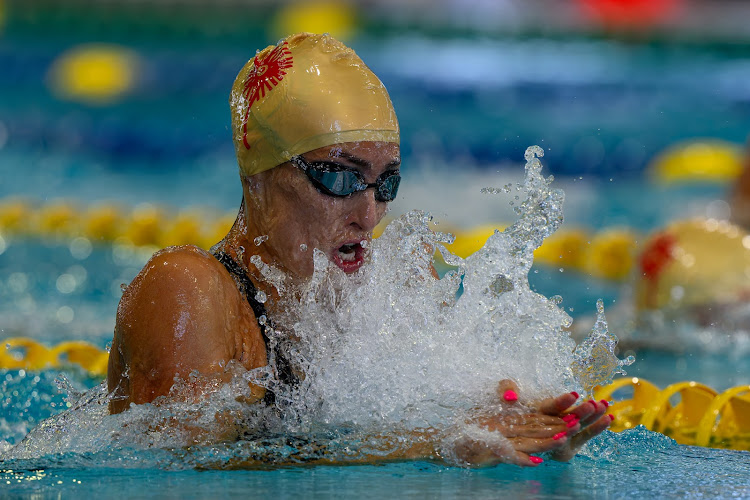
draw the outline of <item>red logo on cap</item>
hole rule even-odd
[[[265,96],[267,90],[270,91],[281,81],[286,73],[286,69],[292,67],[292,55],[287,46],[286,40],[282,45],[276,47],[260,60],[256,55],[254,62],[253,67],[247,77],[244,88],[243,94],[248,102],[247,107],[243,121],[243,142],[247,149],[251,149],[247,141],[247,123],[251,106]]]

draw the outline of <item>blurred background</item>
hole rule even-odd
[[[237,186],[229,180],[234,162],[229,134],[228,89],[241,66],[258,50],[287,34],[303,30],[329,32],[350,44],[385,82],[402,122],[405,170],[450,165],[450,170],[472,173],[522,161],[524,148],[537,143],[545,149],[545,165],[558,178],[614,181],[642,179],[657,156],[671,146],[700,139],[721,140],[741,148],[750,129],[750,28],[746,22],[750,8],[740,1],[634,0],[353,1],[317,2],[160,0],[150,2],[133,0],[3,1],[0,5],[0,143],[4,160],[20,175],[3,175],[2,194],[27,193],[38,197],[115,198],[133,202],[159,200],[175,204],[206,203],[223,209],[237,206]],[[187,177],[211,183],[189,190],[163,188]],[[72,177],[79,177],[73,186],[62,185]]]
[[[229,127],[228,93],[238,70],[256,51],[295,31],[329,32],[354,48],[389,90],[401,122],[404,182],[391,216],[419,207],[432,212],[439,227],[459,235],[456,252],[469,253],[495,228],[515,220],[508,195],[481,194],[482,187],[500,187],[523,178],[523,151],[534,143],[545,149],[544,168],[566,192],[566,223],[539,256],[530,280],[539,293],[563,296],[563,306],[575,317],[594,314],[597,297],[611,310],[630,301],[642,251],[652,234],[676,220],[698,215],[722,221],[732,215],[727,195],[741,171],[750,119],[750,4],[739,0],[364,0],[353,1],[189,0],[0,0],[0,336],[27,335],[43,340],[89,339],[103,347],[110,338],[122,284],[129,282],[155,248],[177,243],[214,244],[229,226],[241,197]],[[634,315],[625,313],[622,326]]]

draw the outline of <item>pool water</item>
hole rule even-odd
[[[643,174],[655,153],[675,141],[707,135],[742,144],[750,127],[746,81],[748,64],[744,54],[707,47],[664,47],[591,40],[458,40],[406,35],[386,40],[360,37],[355,48],[389,87],[404,129],[404,180],[392,217],[415,207],[429,209],[440,223],[461,227],[511,221],[514,215],[507,205],[476,194],[484,186],[500,186],[520,178],[523,150],[533,143],[546,148],[545,165],[566,191],[566,223],[593,229],[625,225],[643,234],[675,218],[710,213],[727,190],[725,185],[657,186]],[[121,449],[4,460],[3,454],[41,421],[69,407],[72,393],[94,388],[100,381],[73,367],[47,371],[0,370],[0,497],[69,497],[75,495],[119,497],[197,498],[236,495],[293,497],[408,497],[501,496],[531,498],[750,497],[750,452],[688,447],[641,428],[617,434],[605,433],[568,464],[548,462],[533,470],[507,466],[470,470],[421,461],[350,466],[288,465],[227,469],[243,451],[242,444],[182,449]],[[228,121],[227,88],[248,52],[221,43],[191,54],[188,64],[176,64],[191,48],[162,48],[146,41],[134,44],[148,70],[134,94],[118,104],[81,111],[78,105],[56,99],[45,86],[44,74],[61,49],[55,38],[35,40],[18,34],[0,40],[0,61],[11,70],[0,82],[0,198],[21,196],[42,202],[62,198],[88,205],[107,199],[130,207],[146,201],[177,210],[199,207],[224,213],[239,205],[240,193],[225,125]],[[124,245],[93,244],[87,251],[65,240],[3,237],[0,244],[0,338],[24,336],[52,345],[65,340],[86,340],[104,349],[111,339],[116,306],[122,291],[150,254]],[[648,349],[635,352],[637,362],[627,370],[662,387],[677,381],[696,379],[718,390],[750,382],[750,355]],[[603,298],[608,309],[627,301],[627,284],[598,280],[563,269],[535,266],[529,277],[532,288],[546,296],[562,295],[562,306],[577,320],[594,314],[596,299]],[[465,64],[462,72],[447,71],[455,59]],[[279,452],[284,443],[270,443],[269,453]]]
[[[84,456],[61,456],[38,460],[4,463],[0,475],[4,496],[55,496],[90,495],[117,498],[211,498],[246,495],[285,498],[380,498],[393,495],[403,498],[465,497],[562,498],[747,498],[750,458],[746,452],[679,446],[667,438],[639,428],[618,434],[608,433],[589,446],[589,450],[569,463],[546,463],[535,469],[525,469],[504,465],[491,468],[469,470],[449,467],[427,462],[411,462],[350,466],[301,466],[247,470],[197,470],[191,467],[190,454],[211,454],[213,450],[188,450],[179,453],[141,450],[137,454],[119,450]]]
[[[547,463],[531,471],[503,465],[487,469],[467,470],[423,461],[350,466],[325,466],[274,464],[274,457],[289,457],[288,439],[253,444],[243,443],[183,448],[109,448],[102,450],[44,454],[30,458],[0,458],[0,484],[8,495],[92,495],[196,498],[208,496],[240,494],[279,495],[286,497],[371,497],[396,494],[405,497],[476,495],[508,495],[532,498],[588,496],[610,498],[665,496],[740,498],[749,494],[750,452],[679,446],[667,437],[639,428],[618,434],[608,432],[591,443],[570,464]],[[106,245],[92,247],[86,256],[69,242],[9,241],[5,248],[2,275],[4,305],[1,311],[6,331],[54,344],[64,337],[87,340],[105,348],[111,337],[114,312],[122,283],[127,283],[147,258],[147,254]],[[67,369],[39,371],[0,370],[0,391],[3,395],[0,428],[5,453],[41,421],[75,404],[76,395],[97,385],[101,381],[72,366]],[[748,357],[699,352],[667,352],[640,350],[628,374],[642,376],[662,387],[676,381],[695,379],[721,390],[748,381]],[[605,286],[589,278],[539,266],[534,275],[537,289],[546,294],[563,293],[581,314],[591,313],[593,297],[610,294],[615,304],[622,284]],[[266,459],[266,465],[241,463],[251,452]],[[75,285],[70,291],[60,279],[61,273],[74,277]],[[74,311],[72,319],[60,313],[67,307]]]

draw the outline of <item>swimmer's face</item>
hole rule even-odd
[[[356,272],[365,262],[373,230],[386,213],[388,202],[377,200],[375,187],[341,197],[326,194],[315,187],[299,164],[289,162],[270,170],[246,179],[243,183],[247,208],[248,228],[256,228],[257,236],[267,235],[269,239],[256,248],[253,244],[251,252],[260,254],[263,259],[298,277],[310,277],[313,272],[313,249],[317,248],[326,254],[332,262],[346,273]],[[305,163],[325,161],[336,168],[358,172],[366,183],[372,184],[387,177],[389,172],[398,172],[400,161],[400,147],[393,143],[363,141],[323,147],[301,155]]]

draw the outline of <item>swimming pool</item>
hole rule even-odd
[[[512,220],[512,209],[476,194],[483,186],[501,186],[521,175],[506,163],[518,165],[524,148],[534,142],[546,147],[545,163],[567,191],[566,222],[597,229],[623,224],[644,233],[678,216],[705,212],[711,201],[723,197],[724,186],[663,187],[648,183],[641,175],[650,156],[682,137],[710,136],[741,143],[750,127],[749,97],[736,81],[748,68],[743,57],[703,48],[680,50],[593,40],[447,40],[424,37],[395,37],[386,41],[361,39],[358,51],[386,81],[401,117],[404,132],[406,183],[393,214],[415,207],[430,209],[441,223],[462,226]],[[15,72],[5,80],[4,101],[1,197],[24,196],[41,205],[61,197],[85,206],[111,199],[129,208],[147,202],[176,209],[226,212],[236,207],[240,196],[228,142],[224,140],[226,85],[248,53],[220,45],[190,55],[189,64],[176,64],[189,50],[164,49],[145,42],[135,47],[152,73],[130,100],[83,114],[76,106],[51,97],[41,76],[60,50],[47,39],[35,42],[20,37],[3,40],[1,56]],[[60,496],[79,495],[199,497],[239,494],[336,497],[502,495],[536,498],[586,495],[611,498],[640,496],[747,497],[750,455],[744,452],[678,446],[663,436],[640,430],[605,435],[570,464],[547,463],[533,471],[504,466],[483,470],[464,470],[423,462],[346,467],[322,466],[270,467],[247,470],[204,470],[207,462],[222,465],[246,450],[240,446],[200,447],[184,450],[112,450],[0,461],[0,491],[9,496]],[[64,340],[87,340],[102,348],[110,341],[120,284],[129,282],[150,253],[124,244],[87,244],[64,238],[21,238],[5,235],[0,256],[1,337],[26,336],[52,345]],[[15,445],[36,423],[68,406],[54,381],[62,371],[75,391],[93,387],[98,381],[74,369],[41,371],[3,370],[0,374],[3,395],[0,440]],[[749,382],[748,355],[644,351],[628,372],[663,385],[693,378],[720,390]],[[546,296],[561,294],[572,316],[593,314],[596,298],[605,297],[608,307],[623,297],[622,284],[588,278],[569,271],[540,267],[531,276],[532,285]],[[464,62],[466,71],[435,73],[456,58]],[[222,70],[204,80],[203,75],[217,64]],[[497,56],[490,72],[482,61]],[[20,64],[22,52],[33,64]],[[464,181],[453,181],[459,169]],[[37,167],[20,174],[26,164]]]

